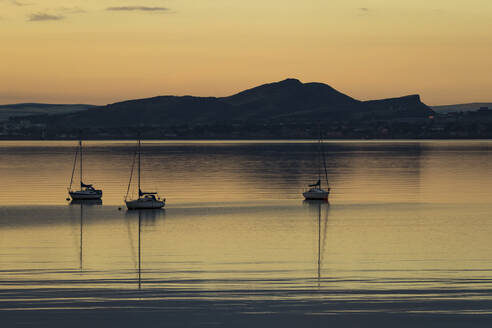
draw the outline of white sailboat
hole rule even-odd
[[[165,198],[161,199],[157,192],[145,192],[141,190],[141,141],[139,138],[137,145],[137,152],[136,152],[138,164],[138,170],[137,168],[138,176],[138,197],[135,199],[128,199],[134,168],[135,158],[132,167],[132,171],[130,175],[130,179],[126,196],[125,197],[125,201],[126,205],[129,210],[138,209],[158,209],[164,207],[165,203]]]
[[[303,192],[303,195],[306,200],[328,200],[329,194],[331,189],[329,184],[326,166],[326,162],[322,142],[322,137],[320,132],[320,137],[318,143],[318,179],[316,183],[308,185],[309,186],[309,190]],[[324,190],[322,187],[322,180],[321,165],[324,169],[324,174],[326,183],[326,187]]]
[[[83,141],[79,140],[79,147],[75,155],[74,166],[73,164],[72,174],[68,190],[70,197],[74,200],[97,200],[101,199],[103,194],[102,190],[95,189],[92,184],[85,184],[83,181],[83,161],[82,142]],[[74,175],[76,169],[77,159],[79,155],[80,169],[80,190],[72,190],[72,187]]]

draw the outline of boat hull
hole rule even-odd
[[[69,194],[73,201],[74,200],[99,200],[101,199],[103,194],[101,190],[95,190],[93,191],[70,191]]]
[[[139,199],[135,200],[125,201],[127,208],[127,209],[131,210],[138,209],[159,209],[164,207],[165,206],[165,202],[164,201],[156,200],[146,200]]]
[[[306,200],[328,200],[330,190],[327,191],[322,189],[311,189],[311,190],[304,192],[303,195]]]

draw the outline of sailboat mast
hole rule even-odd
[[[321,203],[318,203],[318,282],[319,284],[321,273]]]
[[[321,143],[321,125],[319,128],[318,151],[318,180],[320,184],[319,185],[320,190],[321,188],[321,159],[322,154]]]
[[[141,214],[139,211],[138,222],[138,264],[138,286],[140,290],[141,288]]]
[[[141,188],[140,183],[141,185],[141,141],[139,137],[138,144],[138,187],[139,195],[140,197],[140,192]]]
[[[320,156],[323,163],[324,174],[327,188],[330,188],[330,184],[328,178],[327,168],[326,163],[326,156],[324,148],[323,140],[323,136],[320,128]]]
[[[80,160],[80,184],[82,188],[83,180],[82,176],[83,174],[83,166],[82,149],[82,141],[80,138],[79,143]]]

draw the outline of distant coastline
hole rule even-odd
[[[321,130],[326,140],[386,140],[403,139],[407,140],[438,139],[492,139],[492,103],[477,103],[429,107],[421,101],[419,94],[379,100],[361,101],[344,94],[323,83],[303,83],[295,78],[281,81],[262,85],[228,97],[161,96],[150,98],[124,101],[104,106],[82,105],[56,105],[31,103],[0,106],[0,140],[74,140],[80,137],[89,140],[134,140],[139,133],[144,139],[165,140],[236,140],[317,139]]]

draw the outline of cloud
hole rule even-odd
[[[59,7],[57,10],[64,13],[71,14],[80,14],[87,13],[87,11],[81,8],[77,7]]]
[[[357,15],[360,16],[366,16],[370,15],[370,9],[367,7],[359,7],[361,8],[357,8]]]
[[[16,0],[11,0],[11,2],[13,5],[20,6],[27,6],[31,4],[28,3],[20,2]]]
[[[66,18],[65,14],[66,15],[77,14],[82,14],[87,12],[85,10],[77,7],[58,7],[51,10],[53,13],[40,12],[31,14],[27,20],[31,22],[52,21],[58,21]]]
[[[120,6],[118,7],[110,7],[106,8],[106,10],[111,11],[134,11],[153,12],[161,12],[168,11],[169,9],[165,7],[157,7],[137,6]]]
[[[66,17],[59,15],[55,15],[44,13],[34,13],[36,14],[31,14],[28,20],[29,21],[33,22],[42,21],[56,21],[64,19]]]

